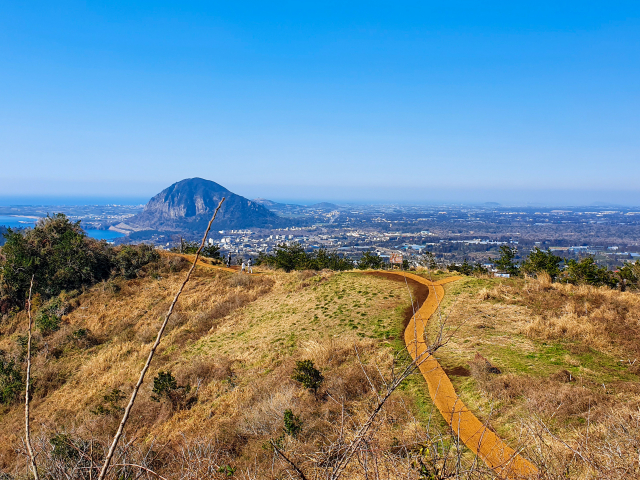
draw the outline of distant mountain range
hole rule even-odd
[[[276,202],[263,198],[257,198],[252,201],[259,204],[273,211],[278,212],[289,209],[316,210],[335,210],[340,208],[339,206],[331,203],[325,202],[310,205],[286,204]]]
[[[232,192],[215,182],[199,178],[191,178],[175,183],[152,198],[141,213],[131,218],[124,224],[117,225],[116,228],[126,231],[128,226],[131,231],[149,230],[187,232],[202,232],[206,227],[221,198],[225,196],[225,201],[219,212],[215,222],[215,230],[257,227],[281,226],[282,219],[264,206]]]

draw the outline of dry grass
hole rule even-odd
[[[271,271],[252,276],[199,269],[184,292],[127,428],[127,439],[115,462],[134,461],[173,479],[226,478],[219,468],[235,468],[234,478],[251,479],[296,478],[289,465],[270,448],[269,440],[277,440],[288,457],[297,463],[310,478],[324,478],[368,414],[397,360],[402,322],[410,298],[404,284],[356,273],[308,272],[283,273]],[[638,413],[640,390],[632,361],[638,350],[638,295],[607,290],[551,284],[548,279],[506,281],[471,278],[448,285],[444,312],[453,336],[438,354],[466,404],[513,446],[523,445],[527,456],[545,469],[548,478],[632,478],[637,473]],[[59,331],[45,337],[38,336],[34,360],[35,386],[32,422],[42,465],[59,478],[72,467],[51,454],[50,438],[62,431],[77,441],[92,439],[97,459],[117,427],[118,415],[92,413],[115,387],[128,395],[173,292],[181,280],[182,262],[164,258],[162,266],[138,279],[105,283],[67,299],[71,309]],[[425,397],[423,380],[417,377],[391,397],[342,478],[417,478],[421,463],[460,478],[491,478],[447,433]],[[0,470],[19,476],[26,472],[21,443],[22,411],[19,405],[0,410]],[[152,378],[161,370],[173,372],[179,385],[190,385],[198,401],[187,409],[173,409],[170,403],[151,401]],[[290,378],[296,361],[307,358],[320,368],[326,380],[315,395]],[[0,323],[0,348],[19,356],[17,337],[24,329],[26,318],[19,314]],[[283,434],[283,413],[289,408],[302,419],[303,429],[297,438]],[[502,371],[497,375],[473,360],[478,352]],[[140,471],[121,470],[134,478]]]
[[[480,293],[484,300],[496,300],[508,304],[525,306],[529,310],[531,317],[527,324],[522,326],[522,332],[532,338],[551,340],[574,340],[588,345],[593,348],[620,356],[640,359],[640,295],[632,292],[621,292],[604,287],[578,286],[567,284],[552,284],[548,278],[529,279],[518,284],[503,284]]]
[[[452,378],[465,403],[513,445],[522,445],[526,456],[542,467],[547,478],[574,478],[578,479],[605,478],[637,478],[640,472],[638,463],[640,388],[636,358],[640,359],[640,296],[636,293],[623,293],[605,288],[552,284],[548,278],[499,280],[481,280],[469,278],[450,286],[446,309],[450,327],[457,329],[449,344],[439,352],[444,368],[455,372]],[[490,373],[484,364],[474,361],[478,352],[501,370],[500,374]]]
[[[282,435],[284,410],[291,409],[303,420],[303,433],[296,439],[285,435],[282,446],[306,468],[311,470],[332,465],[330,446],[337,438],[349,438],[377,398],[370,385],[380,388],[394,361],[393,338],[399,331],[409,296],[403,285],[361,275],[301,272],[289,274],[274,272],[251,276],[199,269],[184,292],[131,417],[126,432],[141,463],[149,455],[148,443],[161,438],[162,452],[155,458],[153,467],[173,478],[192,478],[230,464],[248,478],[276,478],[289,470],[264,444]],[[181,279],[179,264],[166,264],[159,270],[137,279],[100,284],[74,298],[73,309],[64,316],[61,330],[45,338],[38,338],[39,348],[33,360],[37,384],[31,411],[34,435],[40,439],[39,448],[51,468],[62,468],[47,451],[47,440],[64,431],[78,441],[92,439],[98,452],[117,428],[117,415],[91,413],[104,403],[103,397],[116,387],[128,395],[171,296]],[[392,448],[405,451],[384,468],[411,470],[408,451],[415,451],[426,430],[413,418],[414,406],[412,397],[397,391],[376,426],[376,448]],[[21,411],[18,405],[3,411],[0,432],[0,471],[24,472],[24,458],[20,453]],[[190,385],[198,400],[190,409],[174,410],[169,403],[151,401],[152,379],[161,370],[172,372],[180,385]],[[321,368],[326,379],[318,394],[311,394],[290,378],[296,360],[309,359]],[[23,328],[24,318],[18,316],[4,322],[0,348],[19,354],[14,338]],[[356,361],[355,346],[366,367]],[[87,335],[73,335],[82,329]]]

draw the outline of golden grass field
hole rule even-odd
[[[354,272],[264,272],[251,276],[198,267],[184,291],[140,393],[125,432],[126,457],[146,464],[167,478],[226,478],[231,468],[235,478],[295,478],[295,472],[270,448],[269,440],[279,441],[283,451],[313,478],[321,478],[376,404],[376,393],[408,357],[401,337],[412,292],[404,283]],[[429,330],[444,321],[449,341],[435,353],[466,405],[503,439],[539,467],[547,478],[634,478],[638,473],[640,387],[638,381],[640,297],[636,293],[552,284],[546,279],[496,279],[468,277],[447,285],[442,314],[431,319]],[[70,312],[63,317],[63,328],[47,337],[37,336],[33,368],[32,432],[42,463],[63,461],[46,454],[50,439],[61,432],[78,445],[89,441],[96,452],[102,452],[118,426],[119,414],[94,414],[114,387],[129,395],[172,298],[185,275],[184,262],[164,258],[158,268],[137,279],[106,282],[68,298]],[[394,392],[343,478],[430,478],[423,475],[461,470],[457,478],[492,478],[496,476],[454,439],[431,403],[422,376],[414,375]],[[24,412],[20,402],[0,409],[0,472],[27,479],[23,443]],[[160,371],[171,371],[180,385],[189,385],[197,401],[187,409],[151,399],[153,379]],[[0,349],[19,356],[18,337],[26,332],[26,314],[5,318],[0,327]],[[315,395],[290,378],[297,360],[311,359],[326,379]],[[297,437],[283,434],[283,412],[288,409],[301,418],[303,428]],[[491,374],[476,357],[478,353],[502,371]],[[79,329],[89,332],[78,340]]]

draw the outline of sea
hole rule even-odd
[[[10,227],[11,229],[33,227],[36,223],[39,217],[24,216],[20,216],[0,215],[0,226]],[[92,238],[100,240],[112,241],[117,238],[125,236],[124,234],[108,230],[84,229],[87,235]]]

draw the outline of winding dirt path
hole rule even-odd
[[[510,479],[529,479],[537,477],[538,471],[530,462],[519,455],[481,422],[464,404],[457,395],[451,381],[435,357],[426,354],[428,345],[423,337],[428,320],[437,310],[444,296],[444,284],[455,281],[462,277],[452,277],[436,282],[432,282],[417,275],[404,272],[384,271],[386,272],[370,272],[370,274],[390,278],[389,275],[395,275],[400,282],[406,279],[412,283],[417,283],[428,287],[428,294],[422,305],[409,322],[405,330],[405,342],[408,350],[413,358],[424,358],[419,365],[419,369],[426,380],[431,398],[443,417],[466,446],[502,477]]]
[[[406,325],[404,336],[407,348],[413,359],[420,358],[419,368],[427,383],[430,396],[443,417],[466,446],[477,455],[502,478],[517,480],[533,479],[539,475],[536,467],[506,444],[471,412],[459,398],[448,376],[434,356],[426,354],[428,346],[424,338],[428,320],[437,310],[445,294],[443,285],[460,279],[462,277],[451,277],[436,282],[432,282],[420,276],[406,272],[382,271],[369,271],[368,274],[410,283],[418,289],[418,298],[425,298],[418,311],[413,314]],[[197,265],[236,273],[238,268],[229,268],[199,260]],[[177,254],[193,262],[193,255]]]
[[[200,257],[197,262],[196,265],[225,271],[229,272],[234,273],[240,270],[239,266],[230,267],[222,266],[218,264],[214,264],[208,263],[206,258]],[[178,256],[183,258],[191,262],[193,262],[195,255],[193,254],[184,254],[164,251],[160,251],[160,254],[166,256]]]

